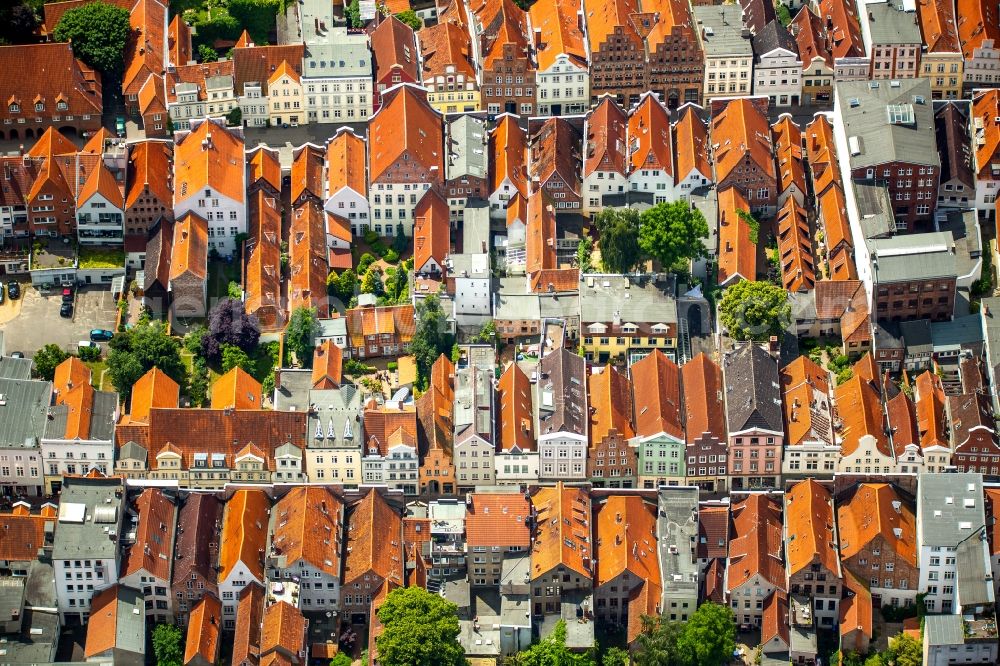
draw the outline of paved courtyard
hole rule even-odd
[[[53,343],[70,352],[75,352],[79,341],[89,339],[89,332],[95,328],[113,329],[116,316],[115,304],[109,288],[91,287],[79,289],[76,295],[73,319],[60,318],[61,292],[55,289],[44,295],[32,287],[23,287],[19,315],[3,324],[6,352],[21,351],[30,357],[45,344]]]

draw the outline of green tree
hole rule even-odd
[[[378,617],[383,626],[383,631],[376,639],[379,663],[385,666],[458,666],[466,664],[463,647],[458,643],[459,625],[456,606],[437,595],[415,586],[397,588],[390,592],[378,612]]]
[[[32,41],[33,34],[39,23],[38,15],[33,7],[26,3],[19,3],[15,1],[0,3],[0,44],[16,44]]]
[[[600,235],[599,245],[603,270],[610,273],[628,273],[641,261],[642,253],[639,243],[640,214],[633,208],[605,208],[595,218],[595,223]]]
[[[205,44],[199,44],[197,50],[197,54],[199,62],[204,63],[212,63],[218,61],[218,52],[213,48]]]
[[[525,650],[509,657],[505,662],[505,666],[595,666],[593,650],[583,653],[573,652],[566,645],[566,637],[567,631],[565,621],[561,619],[555,626],[549,635],[545,637]]]
[[[403,253],[408,247],[410,242],[409,238],[405,235],[402,223],[397,223],[395,230],[395,234],[392,247],[396,251],[397,255]]]
[[[734,614],[728,606],[708,602],[701,605],[684,625],[677,639],[677,650],[684,660],[692,666],[723,664],[730,658],[735,648],[736,626]]]
[[[198,407],[207,405],[208,401],[209,377],[209,371],[207,363],[203,357],[199,356],[194,356],[192,364],[192,370],[186,390],[186,394],[190,398],[192,405]]]
[[[328,291],[346,303],[354,296],[359,284],[357,275],[353,269],[345,269],[338,277],[333,271],[328,279]],[[330,278],[333,278],[333,284],[332,291],[329,291],[331,284]]]
[[[420,29],[423,25],[423,21],[418,16],[414,10],[411,9],[395,14],[395,17],[416,31]]]
[[[257,45],[263,45],[271,32],[275,29],[276,15],[282,4],[279,0],[228,0],[226,7],[230,16],[248,31]]]
[[[230,281],[227,286],[227,294],[228,298],[238,301],[242,301],[243,296],[243,292],[241,287],[238,283],[234,281]]]
[[[409,273],[401,267],[390,267],[386,272],[384,282],[384,297],[386,304],[391,305],[405,303],[409,301]]]
[[[624,649],[617,647],[611,647],[603,653],[601,664],[603,666],[628,666],[629,662],[629,653]]]
[[[782,336],[791,316],[791,310],[786,293],[781,287],[765,282],[740,281],[727,288],[719,305],[720,320],[733,339],[762,341],[773,335]]]
[[[350,656],[345,653],[338,653],[330,662],[329,666],[352,666],[353,662]]]
[[[154,629],[152,637],[153,648],[157,666],[180,666],[183,662],[183,636],[181,631],[178,627],[168,624],[158,624]]]
[[[786,27],[791,23],[792,19],[790,11],[786,5],[781,2],[775,2],[776,11],[776,15],[781,24]]]
[[[123,71],[125,46],[131,31],[129,10],[101,2],[94,2],[74,8],[64,13],[54,31],[55,41],[71,42],[74,54],[87,64],[103,73],[116,79]]]
[[[907,634],[900,634],[895,637],[890,639],[888,648],[883,654],[883,662],[887,664],[893,664],[896,666],[920,666],[922,663],[922,645],[915,639]]]
[[[228,372],[234,368],[239,367],[249,373],[253,374],[256,369],[256,364],[244,350],[237,346],[228,344],[222,344],[222,366],[223,372]]]
[[[187,382],[187,374],[186,367],[180,356],[181,346],[179,340],[168,335],[162,322],[152,321],[117,334],[109,343],[110,351],[107,358],[108,373],[116,389],[123,399],[128,396],[134,383],[144,374],[152,368],[157,367],[179,384],[184,386]]]
[[[381,270],[375,267],[370,267],[368,271],[363,276],[361,282],[361,292],[377,296],[381,296],[385,294],[385,287],[383,281],[383,274]]]
[[[367,271],[371,264],[377,261],[377,258],[372,254],[368,252],[363,253],[358,262],[357,271],[357,275],[364,275]]]
[[[417,385],[422,390],[426,388],[432,365],[442,353],[448,354],[452,346],[452,337],[447,330],[447,322],[437,294],[432,294],[417,302],[416,311],[417,327],[410,344],[410,352],[415,358],[417,369]]]
[[[577,264],[581,272],[585,273],[592,272],[593,268],[592,262],[593,242],[591,238],[585,236],[580,239],[577,249]]]
[[[642,630],[637,639],[637,650],[634,657],[634,665],[639,666],[657,666],[674,663],[677,653],[676,646],[681,627],[680,623],[669,621],[660,616],[645,616],[641,617]]]
[[[314,342],[320,330],[316,309],[302,306],[293,310],[285,331],[285,345],[287,350],[294,353],[299,362],[305,367],[310,367],[312,362]]]
[[[234,127],[242,126],[242,109],[238,106],[234,106],[226,115],[226,121],[229,127]],[[237,249],[238,255],[242,253],[242,242],[237,238]]]
[[[57,366],[68,358],[70,355],[57,345],[49,343],[36,352],[33,358],[33,371],[36,377],[48,381],[52,381],[54,377],[54,373]]]
[[[358,28],[364,27],[361,18],[359,0],[350,0],[350,2],[347,6],[345,12],[351,27]]]
[[[738,217],[746,223],[750,228],[749,239],[755,246],[759,241],[759,235],[760,223],[749,211],[741,210],[737,210]]]
[[[681,261],[697,259],[708,255],[703,240],[708,237],[708,225],[702,213],[697,209],[690,207],[686,202],[677,201],[670,203],[660,203],[645,211],[640,215],[639,246],[646,256],[658,260],[665,269],[670,270]]]

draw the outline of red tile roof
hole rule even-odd
[[[326,339],[314,349],[312,375],[312,389],[330,389],[339,387],[342,380],[343,351],[336,345],[332,339]]]
[[[253,46],[241,47],[238,43],[233,53],[233,61],[234,89],[237,95],[242,95],[246,84],[256,82],[260,84],[264,96],[268,96],[268,83],[274,73],[283,62],[287,62],[295,73],[301,76],[301,65],[304,54],[304,45],[300,43],[270,46]]]
[[[170,274],[169,280],[173,281],[187,274],[201,280],[207,279],[208,269],[208,226],[206,221],[198,215],[193,213],[188,213],[175,222],[173,240],[171,247]]]
[[[806,210],[798,204],[794,196],[789,196],[785,204],[778,212],[777,222],[778,228],[778,246],[779,258],[782,274],[782,284],[787,292],[808,292],[814,288],[816,280],[810,228]]]
[[[917,563],[916,532],[916,520],[914,508],[890,483],[861,483],[850,497],[839,500],[837,510],[841,558],[847,560],[862,552],[876,537],[881,537],[885,547],[889,548],[900,558],[915,568]]]
[[[632,170],[642,169],[663,170],[670,177],[674,177],[672,136],[669,115],[665,106],[651,93],[645,93],[636,107],[630,112],[628,122],[629,158]]]
[[[502,451],[510,451],[516,447],[521,451],[534,451],[532,395],[531,385],[528,377],[516,363],[511,363],[499,378],[497,399],[499,407],[500,447]]]
[[[264,611],[261,634],[261,664],[293,664],[288,655],[295,656],[306,649],[306,630],[308,623],[300,611],[294,606],[284,601],[280,601],[267,607]],[[304,663],[303,659],[296,663]]]
[[[236,621],[231,664],[238,665],[258,666],[259,661],[262,621],[265,593],[263,587],[257,583],[251,582],[239,592],[236,611]]]
[[[134,543],[129,550],[123,568],[122,576],[129,576],[142,571],[162,581],[170,581],[173,557],[173,543],[176,527],[177,509],[173,501],[160,490],[155,488],[144,489],[136,502],[138,517]]]
[[[882,404],[878,393],[872,384],[860,376],[855,376],[835,388],[836,412],[843,425],[838,431],[841,442],[841,456],[848,456],[854,453],[860,445],[862,437],[874,438],[876,449],[884,455],[892,455],[885,429],[885,419]]]
[[[367,154],[367,147],[364,139],[356,134],[348,128],[341,128],[328,144],[326,154],[327,182],[327,193],[331,196],[346,188],[350,189],[364,197],[368,195],[366,166]]]
[[[587,53],[583,35],[577,16],[579,5],[571,0],[539,0],[533,4],[529,10],[530,23],[536,34],[542,40],[534,46],[539,71],[545,71],[555,64],[558,57],[564,54],[568,57],[571,64],[583,69],[587,69]]]
[[[471,504],[467,506],[466,521],[466,541],[469,546],[494,546],[527,548],[531,542],[531,534],[526,522],[530,512],[529,501],[520,493],[486,493],[478,492],[471,495]]]
[[[291,569],[304,563],[334,578],[339,578],[341,561],[340,544],[342,528],[342,503],[327,487],[313,486],[297,486],[275,504],[272,512],[275,518],[271,544],[286,560],[283,568]]]
[[[966,61],[972,60],[975,56],[975,50],[981,47],[985,40],[993,40],[994,49],[1000,44],[1000,16],[996,3],[992,3],[988,0],[956,0],[957,26],[960,40]]]
[[[709,147],[708,128],[691,105],[680,111],[680,116],[674,127],[673,141],[674,151],[675,182],[680,182],[696,171],[704,177],[711,180],[713,177],[711,165],[708,160]]]
[[[99,656],[110,656],[117,646],[119,635],[119,613],[126,611],[125,604],[119,605],[119,590],[129,590],[116,583],[109,587],[94,594],[90,602],[90,614],[87,621],[86,640],[84,647],[84,656],[87,660]]]
[[[612,436],[616,433],[624,439],[630,439],[636,435],[632,424],[631,383],[625,375],[619,372],[611,365],[607,365],[602,372],[589,373],[587,380],[590,408],[590,425],[588,431],[591,447],[596,446],[605,439]]]
[[[836,540],[833,499],[829,490],[813,479],[807,479],[792,486],[786,493],[786,533],[785,537],[788,575],[792,576],[813,564],[819,564],[829,572],[837,576],[840,572],[840,559],[834,544]]]
[[[740,191],[734,186],[730,186],[718,193],[718,234],[719,238],[718,283],[722,286],[740,278],[751,281],[756,280],[757,264],[757,247],[752,238],[750,225],[739,213],[749,213],[750,206]]]
[[[48,43],[44,44],[24,44],[0,47],[0,118],[6,123],[42,115],[35,112],[35,105],[42,102],[46,119],[57,113],[76,116],[91,115],[100,116],[102,107],[102,96],[101,87],[94,71],[75,58],[69,43]],[[11,104],[18,104],[20,112],[10,112]],[[68,107],[61,111],[58,106],[64,102]]]
[[[127,165],[125,203],[126,208],[131,208],[146,191],[153,196],[167,208],[172,208],[173,202],[172,184],[171,180],[173,153],[173,143],[147,140],[129,145],[129,160]]]
[[[873,636],[873,613],[871,593],[866,584],[849,570],[844,571],[844,581],[847,595],[841,602],[839,612],[839,629],[841,637],[841,645],[849,647],[855,651],[862,650],[866,647],[868,641],[862,641],[860,636],[865,636],[870,640]],[[855,638],[856,642],[852,644],[850,640],[843,639],[854,632],[860,632]]]
[[[553,202],[544,189],[538,189],[528,197],[528,219],[526,223],[526,272],[530,275],[541,270],[557,268],[557,259],[555,247],[556,227],[555,211]]]
[[[377,490],[371,489],[366,496],[352,507],[350,511],[346,536],[347,549],[344,561],[343,582],[345,587],[359,580],[361,576],[373,574],[394,585],[402,585],[403,579],[402,520],[398,511],[387,503],[384,497]]]
[[[802,62],[803,70],[807,70],[818,56],[831,70],[834,66],[833,56],[829,49],[828,43],[822,20],[809,6],[805,6],[796,15],[792,22],[792,31],[797,43],[800,58]]]
[[[579,291],[580,275],[580,268],[554,268],[539,270],[529,275],[529,290],[533,293],[548,293],[571,292]]]
[[[635,434],[639,437],[651,437],[664,433],[679,440],[684,440],[684,432],[681,420],[680,387],[680,370],[674,362],[659,350],[655,351],[632,365],[630,369],[633,398],[633,408],[635,423]]]
[[[3,537],[0,541],[0,560],[16,562],[25,562],[35,560],[38,556],[39,552],[45,545],[45,523],[50,523],[54,528],[56,520],[56,508],[51,504],[44,505],[39,513],[33,515],[27,506],[19,503],[15,505],[10,512],[0,513],[0,533]]]
[[[248,173],[247,182],[249,186],[259,182],[266,183],[276,192],[280,192],[282,184],[281,173],[281,167],[277,151],[260,144],[247,154],[247,165]]]
[[[371,33],[370,39],[372,52],[375,63],[375,81],[380,82],[386,81],[392,72],[397,71],[407,74],[411,81],[419,81],[418,52],[413,29],[408,25],[403,23],[392,14],[379,23]]]
[[[311,144],[305,144],[294,152],[291,170],[291,202],[298,202],[303,195],[311,195],[318,200],[322,200],[324,193],[323,171],[325,162],[325,155],[322,149]]]
[[[719,146],[714,150],[716,178],[720,183],[731,176],[737,168],[746,165],[748,158],[762,174],[776,179],[775,163],[772,155],[774,150],[767,118],[761,110],[747,98],[737,98],[730,100],[712,120],[711,138],[713,145]]]
[[[729,560],[728,590],[732,592],[759,574],[764,582],[778,589],[785,589],[785,570],[782,558],[783,543],[781,505],[771,495],[755,493],[732,506],[734,537],[730,543]]]
[[[776,639],[781,641],[785,646],[789,646],[789,629],[788,598],[786,594],[779,590],[775,590],[764,601],[761,632],[761,645],[766,645]]]
[[[835,59],[846,58],[864,58],[866,54],[855,4],[852,0],[820,0],[818,16],[823,17],[832,17],[827,21],[829,26],[827,37],[828,47]]]
[[[308,201],[295,209],[292,214],[290,235],[288,241],[290,256],[290,278],[288,286],[288,307],[290,312],[300,307],[315,307],[321,319],[328,315],[329,304],[327,296],[326,281],[329,271],[327,256],[326,221],[324,211],[316,201]]]
[[[414,250],[414,272],[422,273],[432,259],[444,273],[445,260],[450,251],[450,238],[451,230],[449,205],[435,190],[425,192],[414,210],[413,236]]]
[[[440,114],[431,107],[423,90],[409,85],[402,85],[383,94],[382,105],[369,124],[369,183],[379,182],[391,167],[407,155],[410,170],[420,169],[415,175],[426,175],[430,182],[439,182],[443,177],[444,168],[443,155],[443,128]]]
[[[955,4],[950,0],[918,0],[917,5],[917,11],[926,52],[931,54],[942,53],[961,53],[961,47],[955,21]]]
[[[597,560],[594,580],[595,586],[608,584],[627,571],[640,580],[650,581],[657,586],[661,579],[657,548],[658,541],[656,529],[657,511],[656,505],[637,495],[613,495],[597,505],[594,519],[596,544],[595,553]]]
[[[489,161],[491,192],[498,191],[506,178],[522,197],[528,197],[528,182],[526,165],[527,155],[526,151],[527,137],[525,130],[520,126],[517,115],[504,114],[499,118],[496,126],[489,136],[489,153],[491,158]]]
[[[223,409],[256,410],[261,409],[262,401],[262,385],[240,367],[236,367],[218,378],[211,388],[211,409]]]
[[[628,163],[628,146],[626,140],[629,118],[611,95],[604,95],[593,110],[588,115],[586,121],[586,131],[583,167],[583,178],[598,171],[615,173],[624,176],[629,172]]]
[[[704,506],[699,507],[698,518],[699,522],[698,526],[699,540],[697,547],[697,559],[725,559],[728,555],[730,515],[728,506]]]
[[[917,417],[921,448],[925,449],[936,446],[951,449],[945,418],[946,399],[941,379],[933,372],[928,370],[917,377],[915,387]]]
[[[174,186],[175,204],[199,196],[203,190],[210,188],[238,203],[244,203],[246,194],[244,182],[245,168],[244,143],[243,139],[213,120],[205,120],[188,134],[176,140],[174,170]]]
[[[422,28],[419,32],[418,37],[423,65],[422,70],[423,81],[430,81],[436,77],[464,75],[466,81],[475,83],[476,67],[473,57],[471,39],[467,26],[454,20],[443,19],[435,25]]]
[[[267,539],[268,517],[271,507],[271,502],[264,490],[252,489],[238,489],[226,504],[223,525],[220,537],[221,546],[219,560],[218,581],[226,580],[238,563],[242,562],[251,576],[260,581],[264,581],[264,572],[263,554]]]
[[[700,353],[681,367],[686,431],[686,437],[689,444],[707,432],[721,442],[727,438],[727,425],[723,402],[723,380],[721,368],[705,353]]]
[[[401,344],[408,344],[411,340],[415,331],[414,306],[408,304],[395,306],[354,308],[347,310],[347,330],[353,347],[361,347],[365,345],[367,336],[387,334],[396,336]]]
[[[580,195],[580,173],[578,169],[580,158],[580,137],[575,128],[566,120],[560,117],[552,117],[547,119],[529,139],[530,162],[528,168],[529,174],[538,187],[544,187],[550,179],[554,178],[561,182],[563,187],[569,190],[569,196]]]

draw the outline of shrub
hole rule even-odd
[[[387,365],[388,370],[393,372],[397,370],[398,368],[398,362],[394,361],[390,361]]]
[[[366,244],[371,245],[379,240],[379,235],[369,228],[364,234],[363,238]]]
[[[343,368],[344,373],[352,376],[373,374],[378,370],[373,366],[369,366],[353,358],[344,361]]]
[[[87,362],[91,362],[99,360],[101,356],[101,349],[98,347],[80,347],[78,355],[81,360]]]

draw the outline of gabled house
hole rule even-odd
[[[498,485],[513,484],[517,485],[537,482],[539,475],[539,456],[534,435],[534,411],[532,399],[532,386],[528,375],[514,362],[504,370],[497,385],[497,419],[498,447],[494,457],[496,481]]]
[[[433,364],[426,392],[416,400],[417,422],[417,441],[421,459],[419,477],[421,494],[436,496],[441,494],[450,495],[455,493],[456,467],[454,445],[454,420],[455,398],[454,390],[455,366],[443,353]]]
[[[420,199],[414,211],[413,244],[414,242],[413,267],[414,274],[438,277],[443,277],[446,270],[446,261],[451,251],[451,231],[449,209],[447,202],[436,192],[431,189]]]
[[[795,39],[800,60],[802,64],[801,81],[801,100],[803,105],[828,104],[831,99],[834,77],[834,57],[830,50],[825,23],[809,5],[805,5],[794,17],[789,27]]]
[[[363,498],[348,509],[345,538],[347,547],[343,565],[343,578],[341,607],[352,623],[364,623],[368,621],[373,597],[383,588],[388,591],[403,584],[404,557],[403,552],[403,524],[398,510],[388,503],[377,489],[371,489]]]
[[[599,621],[619,623],[628,627],[638,604],[633,605],[632,599],[638,597],[643,587],[649,588],[646,592],[653,600],[654,611],[659,607],[663,591],[658,547],[657,528],[658,506],[638,495],[612,495],[594,504],[594,522],[595,549],[594,586],[595,615]]]
[[[603,209],[607,196],[625,192],[629,170],[627,138],[628,120],[624,110],[609,96],[602,96],[600,102],[586,117],[584,130],[585,140],[582,176],[583,200],[583,213],[592,215]]]
[[[288,664],[294,666],[306,664],[308,659],[307,644],[309,622],[297,608],[285,601],[280,601],[268,606],[264,610],[260,635],[260,663],[265,666],[272,664]]]
[[[287,318],[285,305],[281,296],[281,267],[280,263],[281,215],[279,199],[268,195],[262,188],[250,196],[249,215],[251,233],[246,245],[246,265],[244,271],[244,307],[247,313],[256,316],[262,331],[274,331],[282,328]]]
[[[367,147],[365,139],[348,128],[341,128],[326,145],[326,187],[324,208],[327,213],[344,220],[349,224],[350,231],[355,235],[361,235],[370,228],[371,223],[368,199],[367,161]]]
[[[630,371],[632,394],[632,417],[634,421],[634,435],[628,444],[636,450],[639,488],[655,488],[666,485],[682,485],[688,471],[686,467],[685,437],[682,419],[681,388],[681,371],[676,364],[660,350],[654,350],[647,356],[631,365]]]
[[[782,473],[787,478],[800,478],[805,476],[817,478],[833,478],[840,452],[835,439],[829,373],[807,356],[801,356],[781,369],[780,375],[783,397],[783,409],[786,439]]]
[[[187,629],[183,665],[188,666],[211,666],[218,662],[221,644],[222,605],[218,598],[210,594],[201,598],[193,607]]]
[[[531,607],[533,616],[560,615],[564,604],[580,605],[593,595],[596,553],[591,532],[592,510],[590,497],[585,489],[566,486],[560,481],[554,486],[541,487],[531,494],[531,502],[536,519],[531,550]]]
[[[923,453],[926,472],[943,472],[951,466],[954,443],[950,440],[946,420],[947,399],[939,376],[928,369],[917,377],[914,388],[914,395],[916,407],[919,441]]]
[[[921,75],[931,80],[932,96],[936,99],[957,99],[962,96],[964,61],[964,55],[957,28],[955,3],[948,0],[920,0],[916,5],[923,45],[920,61]]]
[[[781,472],[784,432],[781,403],[781,392],[777,363],[765,349],[753,343],[747,343],[724,356],[725,402],[728,425],[730,490],[740,490],[777,487]]]
[[[545,190],[552,199],[554,207],[558,209],[576,210],[582,208],[582,193],[581,176],[577,166],[579,162],[581,137],[570,123],[562,118],[548,118],[528,139],[529,160],[528,174],[533,184],[533,190]]]
[[[835,409],[834,428],[841,447],[841,457],[838,463],[838,472],[860,475],[877,474],[888,474],[894,471],[896,461],[891,446],[887,432],[885,413],[878,384],[855,371],[853,377],[837,386],[834,392]]]
[[[1000,55],[1000,9],[985,0],[956,0],[955,13],[958,35],[965,61],[963,87],[963,93],[967,94],[972,90],[983,87],[988,88],[996,86],[1000,79],[995,69],[995,62]]]
[[[527,12],[511,0],[497,0],[493,2],[484,3],[475,18],[484,28],[479,36],[478,64],[483,83],[481,107],[491,114],[503,112],[534,116],[536,98],[535,85],[536,79],[534,54],[530,46],[532,39],[529,30]],[[521,84],[511,87],[507,78],[510,74]]]
[[[218,595],[217,561],[222,533],[223,503],[210,493],[190,493],[177,512],[177,524],[185,526],[183,530],[178,530],[173,547],[173,568],[170,594],[175,600],[175,616],[178,625],[185,626],[192,608],[205,594]]]
[[[718,192],[718,263],[717,278],[719,286],[725,286],[741,280],[755,281],[757,276],[757,247],[751,225],[747,217],[750,213],[751,205],[737,186],[730,185]]]
[[[417,413],[413,403],[388,403],[380,406],[371,401],[366,405],[363,417],[365,441],[362,454],[362,468],[363,482],[367,484],[384,484],[393,489],[402,490],[405,495],[418,495],[420,482],[417,434]]]
[[[797,43],[788,30],[775,16],[754,32],[751,42],[754,57],[753,78],[753,94],[767,96],[770,106],[785,107],[798,105],[802,94],[803,61],[799,57]],[[767,6],[766,1],[757,0],[756,4]]]
[[[939,148],[941,161],[941,176],[938,194],[938,208],[967,208],[974,204],[976,186],[972,150],[972,138],[970,134],[970,121],[967,104],[953,103],[945,103],[936,111],[934,116],[936,140]]]
[[[806,197],[806,173],[802,131],[790,115],[783,114],[771,128],[774,140],[775,158],[777,166],[778,188],[777,207],[781,208],[785,206],[789,197],[794,198],[799,206],[810,207]]]
[[[455,471],[458,490],[470,491],[480,486],[492,486],[496,484],[496,464],[494,456],[496,449],[496,437],[494,412],[495,404],[494,382],[495,374],[492,364],[473,362],[455,371],[453,416]]]
[[[138,522],[135,529],[135,540],[126,555],[120,579],[121,583],[142,591],[146,609],[145,615],[156,623],[172,621],[176,601],[171,592],[178,510],[174,498],[157,488],[146,488],[139,496],[135,503],[135,508],[138,514]]]
[[[590,408],[588,462],[588,471],[591,483],[596,487],[625,488],[636,487],[637,450],[627,443],[636,435],[632,421],[631,397],[632,385],[628,378],[608,364],[601,372],[593,372],[587,378],[588,395]]]
[[[808,292],[814,289],[816,282],[816,273],[811,238],[811,229],[809,224],[807,211],[792,197],[788,197],[779,210],[777,219],[778,229],[778,258],[781,271],[781,282],[787,292]]]
[[[1000,89],[981,89],[975,91],[973,95],[972,118],[971,122],[974,144],[974,168],[976,175],[975,205],[980,215],[987,214],[996,207],[997,196],[1000,192]]]
[[[837,624],[839,617],[839,604],[842,594],[841,582],[842,574],[840,557],[836,542],[836,534],[834,502],[829,488],[812,479],[807,479],[792,486],[785,495],[785,512],[786,520],[784,540],[787,582],[786,589],[791,596],[803,598],[810,606],[819,627],[830,628]]]
[[[765,601],[774,592],[786,592],[786,576],[783,548],[782,506],[779,500],[766,493],[753,493],[732,505],[732,538],[730,542],[726,578],[726,590],[737,623],[742,625],[761,626]]]
[[[712,152],[715,170],[714,179],[721,191],[728,186],[735,186],[749,203],[751,213],[767,217],[774,215],[777,206],[778,180],[773,156],[774,148],[765,110],[766,103],[761,104],[759,99],[737,98],[726,102],[713,116],[711,131]]]
[[[827,48],[833,56],[834,68],[834,77],[837,82],[846,81],[863,81],[869,79],[870,63],[862,36],[857,7],[853,0],[820,0],[817,7],[817,13],[823,22],[826,38]]]
[[[232,645],[232,665],[237,666],[259,666],[262,622],[264,608],[265,592],[261,586],[255,583],[249,583],[239,594],[236,614],[237,620]]]
[[[160,220],[173,221],[173,199],[171,175],[172,171],[173,145],[167,142],[148,140],[129,145],[125,178],[124,219],[124,232],[126,236],[141,236],[144,240]]]
[[[996,426],[988,396],[982,393],[968,393],[948,398],[948,418],[950,426],[950,443],[953,448],[951,462],[959,472],[973,471],[992,476],[997,474],[994,469],[1000,470],[1000,444],[997,439]]]
[[[588,408],[585,360],[564,347],[544,355],[539,364],[537,383],[535,387],[535,431],[540,460],[540,479],[550,480],[585,479],[588,436]]]
[[[265,557],[265,547],[267,543],[269,513],[272,507],[271,500],[262,489],[237,489],[226,503],[219,538],[220,542],[217,575],[219,593],[222,603],[223,629],[230,631],[234,629],[236,621],[237,595],[246,585],[253,583],[264,585],[266,580]],[[194,608],[190,619],[194,620]]]
[[[557,116],[583,113],[590,104],[590,74],[587,47],[585,41],[583,21],[579,11],[579,5],[571,0],[541,0],[532,5],[528,11],[529,20],[533,31],[531,47],[536,58],[535,79],[536,104],[535,116]]]
[[[288,287],[288,307],[290,313],[300,307],[316,308],[319,318],[325,318],[329,312],[329,300],[327,295],[326,280],[329,273],[328,255],[326,242],[327,236],[326,214],[319,203],[310,199],[292,211],[291,226],[288,240],[290,275]]]
[[[685,428],[687,483],[709,492],[723,492],[728,486],[728,442],[722,369],[707,355],[700,353],[680,368],[683,392],[683,420]]]
[[[173,237],[170,248],[169,276],[168,289],[170,296],[171,314],[176,317],[204,317],[208,310],[208,295],[207,290],[209,246],[213,241],[209,241],[209,226],[206,220],[197,214],[189,212],[180,217],[173,226]]]
[[[707,127],[700,117],[701,107],[686,104],[678,110],[678,120],[673,124],[672,133],[673,138],[675,187],[679,199],[685,199],[690,195],[692,190],[707,187],[715,182],[713,169],[709,159],[710,146]]]
[[[630,110],[628,118],[628,191],[652,192],[652,203],[662,203],[675,198],[677,194],[674,190],[674,153],[669,113],[667,109],[654,93],[644,93],[641,97],[639,104]]]
[[[373,103],[373,112],[377,112],[382,105],[381,93],[399,83],[420,84],[419,53],[413,29],[391,14],[379,22],[370,35],[370,41],[375,68]]]
[[[529,194],[529,184],[527,174],[527,136],[516,115],[504,114],[498,117],[496,126],[489,135],[488,152],[490,157],[488,161],[489,171],[488,197],[490,205],[491,217],[504,219],[507,215],[507,211],[518,196],[525,202]],[[521,219],[522,227],[519,234],[508,225],[508,243],[512,245],[523,244],[523,219]],[[508,250],[508,260],[510,260],[510,250]]]
[[[89,602],[90,613],[86,623],[86,639],[83,652],[86,661],[100,661],[109,660],[113,663],[128,666],[140,666],[145,663],[145,624],[142,614],[142,596],[138,590],[123,585],[115,584],[96,593]]]

